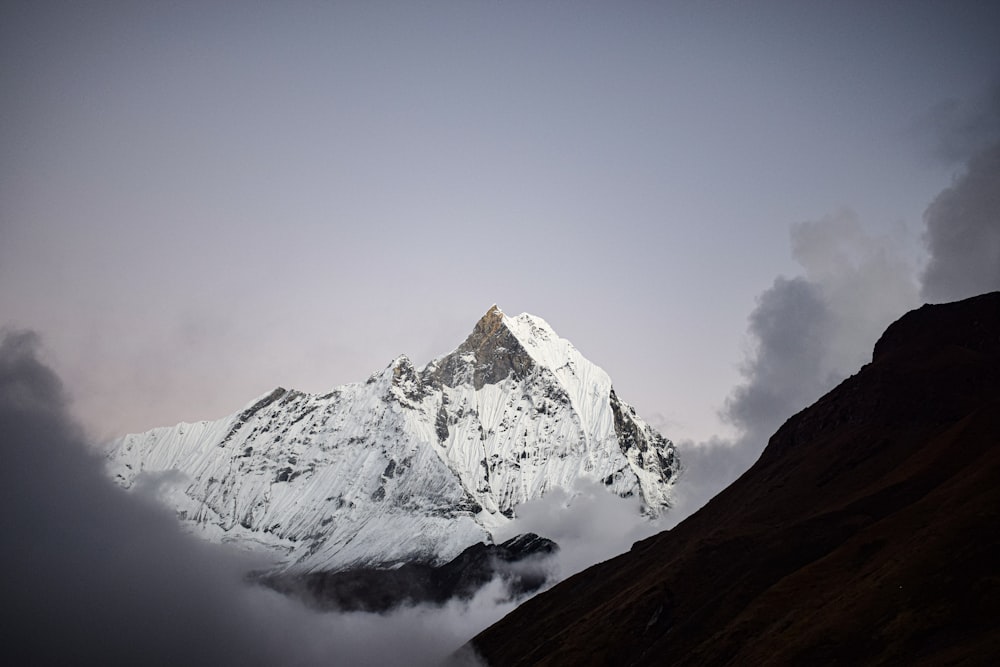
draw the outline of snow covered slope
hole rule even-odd
[[[277,388],[230,417],[128,435],[111,444],[108,470],[124,488],[148,483],[195,530],[212,539],[271,554],[282,568],[302,572],[417,561],[441,563],[473,544],[492,541],[493,532],[513,516],[518,505],[556,487],[570,488],[578,478],[598,479],[619,496],[641,495],[646,513],[655,516],[671,505],[671,490],[680,466],[673,446],[616,397],[609,376],[558,335],[542,319],[526,314],[511,318],[494,306],[476,325],[471,335],[453,352],[416,369],[404,355],[362,384],[344,385],[320,396]]]

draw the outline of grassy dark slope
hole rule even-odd
[[[479,652],[493,665],[994,664],[1000,657],[1000,292],[960,302],[917,309],[891,325],[876,346],[873,361],[805,411],[790,418],[772,438],[758,462],[737,481],[673,530],[636,544],[630,552],[580,573],[525,604],[472,640]]]

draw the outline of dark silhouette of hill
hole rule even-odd
[[[792,417],[773,435],[759,460],[744,475],[676,528],[635,544],[631,551],[586,570],[529,601],[472,640],[475,647],[491,665],[705,665],[818,664],[995,665],[1000,658],[1000,292],[953,303],[922,306],[891,325],[875,346],[872,362],[807,409]]]

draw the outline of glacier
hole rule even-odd
[[[252,402],[236,414],[218,420],[186,423],[123,436],[108,445],[108,472],[123,488],[152,488],[190,530],[211,541],[230,543],[268,558],[275,571],[305,573],[361,567],[391,567],[408,562],[444,563],[475,543],[494,543],[494,535],[516,515],[517,506],[554,488],[572,489],[578,479],[597,480],[618,497],[640,497],[644,513],[653,518],[670,508],[680,463],[674,446],[617,397],[608,374],[587,359],[540,318],[526,313],[512,318],[493,305],[459,348],[418,368],[402,355],[364,382],[340,386],[322,395],[278,388]]]

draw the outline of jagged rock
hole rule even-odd
[[[418,369],[403,355],[364,383],[341,386],[321,396],[278,388],[231,417],[125,436],[112,444],[109,455],[110,475],[127,488],[142,474],[178,470],[185,481],[159,484],[163,498],[193,530],[207,538],[269,553],[283,567],[298,573],[416,562],[444,564],[475,543],[492,543],[494,532],[508,523],[518,505],[556,487],[571,488],[578,479],[602,480],[611,494],[641,497],[646,514],[654,517],[669,508],[679,465],[673,444],[645,423],[614,392],[610,378],[539,318],[525,314],[510,318],[494,305],[478,322],[467,339],[454,351]]]
[[[453,599],[469,599],[482,587],[498,576],[503,581],[511,598],[516,599],[536,591],[546,583],[548,575],[543,559],[559,549],[555,542],[527,532],[498,545],[476,544],[468,547],[454,559],[442,565],[427,563],[407,563],[395,568],[357,568],[332,572],[316,572],[304,575],[281,575],[262,578],[262,582],[280,592],[295,595],[315,607],[326,610],[384,612],[404,604],[442,604]]]

